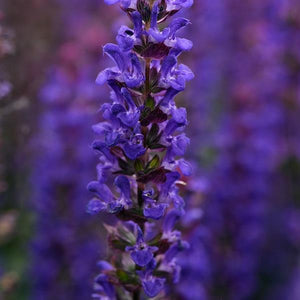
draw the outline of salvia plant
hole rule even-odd
[[[108,260],[97,263],[101,273],[95,278],[95,299],[137,299],[166,295],[171,284],[179,282],[180,268],[176,260],[177,253],[188,248],[188,243],[181,239],[181,233],[176,228],[177,221],[184,213],[185,202],[179,192],[184,183],[182,176],[191,175],[192,169],[190,164],[182,158],[189,143],[189,139],[183,131],[187,123],[186,109],[177,107],[173,98],[185,88],[186,81],[191,80],[194,75],[186,65],[178,63],[178,56],[184,51],[191,50],[192,42],[184,38],[177,37],[177,32],[189,24],[189,20],[181,17],[172,19],[167,27],[162,25],[183,8],[193,5],[193,0],[134,0],[105,0],[109,4],[120,2],[121,7],[132,23],[133,27],[121,26],[116,37],[116,44],[108,43],[102,49],[114,62],[115,66],[101,71],[96,80],[98,84],[107,83],[111,89],[111,102],[102,105],[101,110],[104,121],[93,126],[93,130],[99,137],[91,147],[98,153],[100,162],[97,167],[98,176],[97,180],[89,183],[88,188],[95,196],[87,205],[87,212],[94,215],[103,212],[115,215],[116,221],[107,226],[109,250]]]

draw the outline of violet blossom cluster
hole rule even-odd
[[[90,82],[97,71],[95,66],[99,60],[96,50],[98,46],[94,41],[94,35],[98,36],[104,41],[107,36],[101,29],[99,21],[90,14],[97,1],[83,2],[80,13],[78,5],[71,11],[73,1],[67,1],[62,8],[64,27],[64,41],[58,48],[56,55],[58,63],[53,65],[49,69],[44,83],[41,88],[39,100],[40,114],[38,121],[38,131],[33,140],[34,149],[39,149],[34,154],[34,168],[32,173],[33,191],[33,208],[36,214],[34,235],[31,251],[31,281],[32,285],[31,294],[31,299],[87,299],[92,292],[93,277],[90,270],[96,269],[95,262],[102,250],[101,237],[101,232],[96,228],[94,220],[87,218],[84,208],[86,199],[89,195],[84,184],[95,174],[92,167],[95,163],[95,157],[89,151],[88,145],[91,134],[90,128],[95,121],[92,117],[101,88]],[[83,30],[87,35],[80,34]]]
[[[194,120],[198,125],[201,113],[201,123],[197,132],[202,146],[197,149],[204,172],[204,165],[208,165],[206,177],[210,182],[205,201],[202,223],[188,240],[191,246],[191,256],[198,260],[198,265],[194,264],[194,260],[187,260],[183,262],[185,277],[179,289],[185,299],[258,299],[267,284],[261,280],[263,275],[261,271],[262,259],[278,262],[278,258],[274,259],[274,243],[266,242],[270,207],[276,205],[272,193],[276,159],[280,150],[278,137],[282,124],[282,107],[277,99],[282,87],[282,72],[278,66],[278,53],[281,46],[290,43],[278,42],[283,35],[273,31],[272,27],[276,21],[270,12],[271,3],[251,1],[240,2],[232,1],[225,2],[203,0],[196,3],[194,12],[201,15],[204,20],[199,19],[201,27],[199,42],[199,47],[194,48],[198,73],[194,85],[192,98],[197,99],[193,104]],[[261,299],[281,299],[276,290],[272,297],[261,297]],[[266,243],[273,249],[264,254]],[[274,230],[278,231],[278,218],[275,219]],[[276,268],[272,273],[278,276]],[[209,103],[210,112],[205,103]],[[272,280],[269,273],[267,279]],[[200,92],[196,89],[201,85]],[[202,15],[205,11],[208,17]]]
[[[119,29],[115,44],[107,43],[102,50],[114,61],[115,66],[101,71],[96,80],[98,84],[107,83],[111,89],[111,102],[102,105],[101,110],[104,121],[93,126],[93,130],[99,137],[91,146],[99,155],[100,162],[97,166],[98,180],[89,183],[88,188],[95,196],[87,205],[87,210],[91,215],[103,212],[114,215],[118,219],[113,226],[107,224],[109,248],[108,261],[100,261],[98,265],[101,272],[95,279],[94,299],[140,299],[142,291],[151,298],[163,293],[171,284],[179,282],[180,268],[175,259],[178,253],[188,248],[188,243],[181,239],[181,233],[174,227],[184,212],[185,203],[179,192],[180,185],[185,185],[181,177],[191,175],[192,169],[190,164],[182,158],[189,143],[189,139],[183,131],[188,123],[186,109],[176,107],[174,97],[185,89],[186,82],[194,77],[192,72],[186,65],[178,63],[178,58],[181,53],[192,49],[192,42],[177,35],[178,31],[191,23],[187,19],[180,17],[172,19],[166,27],[160,25],[183,8],[193,5],[193,0],[164,0],[112,1],[106,0],[109,5],[120,1],[121,8],[126,12],[133,24],[132,28],[124,25]]]

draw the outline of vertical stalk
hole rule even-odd
[[[145,75],[145,97],[144,101],[146,101],[150,93],[150,66],[151,60],[150,58],[146,58]]]
[[[138,289],[134,291],[133,294],[133,300],[139,300],[140,298],[140,289]]]

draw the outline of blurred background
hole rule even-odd
[[[202,208],[201,220],[187,218],[181,227],[191,246],[190,253],[181,257],[183,277],[180,284],[174,290],[174,299],[203,300],[283,299],[300,300],[300,21],[300,0],[195,0],[194,8],[182,12],[193,24],[181,35],[193,39],[194,49],[182,57],[182,61],[191,66],[196,76],[185,92],[177,98],[179,104],[188,108],[190,122],[188,129],[191,145],[188,155],[195,168],[195,175],[189,179],[185,194],[189,209]],[[85,213],[85,206],[89,198],[86,188],[87,183],[95,177],[97,160],[90,148],[93,138],[91,125],[100,120],[98,109],[109,97],[109,88],[96,86],[94,82],[98,72],[111,63],[102,54],[102,44],[112,42],[120,25],[129,23],[117,6],[107,6],[100,0],[1,0],[0,5],[0,299],[75,300],[90,299],[93,278],[97,271],[96,262],[106,250],[103,226],[97,217],[91,217]]]

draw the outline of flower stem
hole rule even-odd
[[[145,76],[145,101],[146,101],[150,93],[150,67],[151,59],[149,58],[146,59]]]
[[[140,298],[140,289],[138,289],[134,291],[133,294],[133,300],[139,300]]]

